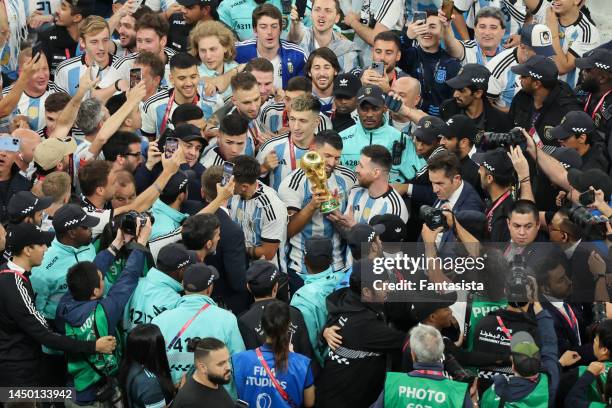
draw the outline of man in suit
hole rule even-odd
[[[240,226],[231,219],[225,208],[221,207],[215,213],[221,224],[219,241],[215,252],[206,256],[205,263],[214,267],[218,270],[220,277],[215,284],[212,296],[218,303],[222,298],[222,303],[237,315],[248,310],[251,297],[246,288],[246,273],[247,261],[244,234]],[[202,196],[205,202],[210,203],[217,197],[217,186],[223,178],[223,166],[211,166],[203,173],[201,182],[202,188]]]

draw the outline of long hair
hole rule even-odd
[[[174,394],[174,386],[170,374],[170,370],[165,348],[165,342],[162,334],[158,326],[151,324],[142,324],[134,327],[127,337],[126,344],[126,348],[124,352],[119,373],[119,382],[124,400],[124,406],[128,406],[129,384],[127,384],[128,376],[130,369],[133,365],[139,365],[141,366],[156,376],[159,382],[165,396],[171,398]]]
[[[261,320],[262,327],[265,334],[270,340],[270,345],[274,354],[275,365],[275,369],[281,371],[286,371],[288,366],[289,350],[289,341],[290,343],[289,332],[290,318],[289,305],[280,301],[273,301],[265,307]]]

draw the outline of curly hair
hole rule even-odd
[[[190,33],[188,41],[188,52],[198,58],[198,43],[202,38],[211,37],[217,37],[221,45],[225,48],[224,59],[225,62],[229,62],[234,60],[236,56],[236,52],[234,43],[235,39],[233,34],[223,23],[216,21],[200,21]]]

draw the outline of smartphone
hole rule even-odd
[[[142,73],[141,68],[131,68],[130,71],[130,89],[134,88],[142,79]]]
[[[164,153],[166,158],[170,158],[178,148],[179,146],[179,139],[174,137],[168,137],[165,142],[164,147]]]
[[[394,112],[398,112],[402,105],[402,100],[400,99],[396,99],[389,95],[385,95],[385,104],[389,110],[390,110]]]
[[[447,19],[450,19],[452,14],[453,14],[454,2],[453,0],[443,0],[442,6],[441,8],[445,15]]]
[[[415,11],[413,17],[413,23],[418,23],[423,24],[426,22],[427,18],[427,13],[424,11]]]
[[[0,136],[0,151],[15,152],[19,152],[20,150],[20,139],[16,138],[13,137],[7,134],[3,134],[5,135]]]
[[[290,15],[292,10],[292,0],[281,0],[282,12],[283,15]]]
[[[233,174],[234,164],[226,161],[223,166],[223,174],[221,182],[221,185],[224,186],[228,184]]]
[[[299,18],[302,19],[304,18],[307,6],[307,0],[296,0],[295,4],[297,9],[298,15]]]
[[[99,71],[99,65],[98,67],[97,63],[93,62],[91,66],[91,78],[89,78],[93,81],[98,77]]]
[[[371,67],[371,69],[376,71],[380,77],[384,76],[384,63],[382,62],[372,62]]]
[[[593,190],[589,190],[584,192],[579,195],[579,201],[583,206],[587,206],[591,204],[595,201],[595,193]]]

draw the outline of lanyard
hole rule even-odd
[[[167,349],[168,351],[172,349],[174,345],[185,331],[191,324],[199,314],[205,311],[205,310],[211,305],[207,303],[201,307],[191,319],[186,322],[177,334],[168,345]]]
[[[577,319],[571,307],[565,303],[563,304],[564,308],[564,309],[567,314],[567,317],[565,314],[561,313],[561,314],[568,323],[572,330],[576,330],[575,329],[577,325]]]
[[[501,205],[503,201],[509,197],[510,193],[509,189],[499,198],[490,210],[486,214],[488,230],[490,233],[492,230],[492,223],[493,213],[497,207]]]
[[[252,120],[249,124],[249,129],[250,129],[253,136],[252,135],[255,145],[255,146],[259,146],[260,142],[259,137],[259,132],[256,122],[255,124],[255,120]]]
[[[160,134],[163,134],[168,122],[169,116],[171,110],[175,99],[175,96],[174,89],[171,93],[162,121],[160,129]],[[197,105],[198,99],[198,97],[197,92],[192,102],[192,104]]]
[[[288,119],[288,115],[286,110],[283,110],[282,117],[282,126],[284,127],[288,127],[289,125]]]
[[[297,165],[295,151],[295,146],[292,141],[291,139],[291,135],[289,135],[288,142],[289,145],[290,161],[292,171],[296,169]],[[313,143],[311,143],[309,147],[309,150],[313,150]]]
[[[65,53],[66,59],[70,59],[71,57],[70,52],[68,48],[65,48]]]
[[[597,104],[593,111],[591,116],[593,120],[594,118],[595,120],[595,116],[599,110],[600,110],[603,105],[605,98],[612,92],[612,88],[604,94]],[[583,110],[587,113],[588,107],[589,105],[591,100],[592,94],[589,94],[585,105]]]
[[[0,274],[9,273],[11,273],[18,276],[23,280],[26,282],[29,282],[29,280],[25,274],[21,272],[14,270],[7,270],[9,269],[0,271]]]
[[[283,399],[289,404],[292,408],[297,406],[293,401],[288,394],[282,387],[272,372],[264,358],[260,348],[258,346],[255,350],[257,356],[260,362],[264,368],[270,380]]]
[[[512,336],[509,330],[504,324],[500,316],[497,316],[497,321],[503,333],[507,336],[508,340],[512,340]]]
[[[413,372],[419,373],[425,375],[431,375],[441,377],[445,377],[444,373],[443,371],[429,370],[414,370]]]

